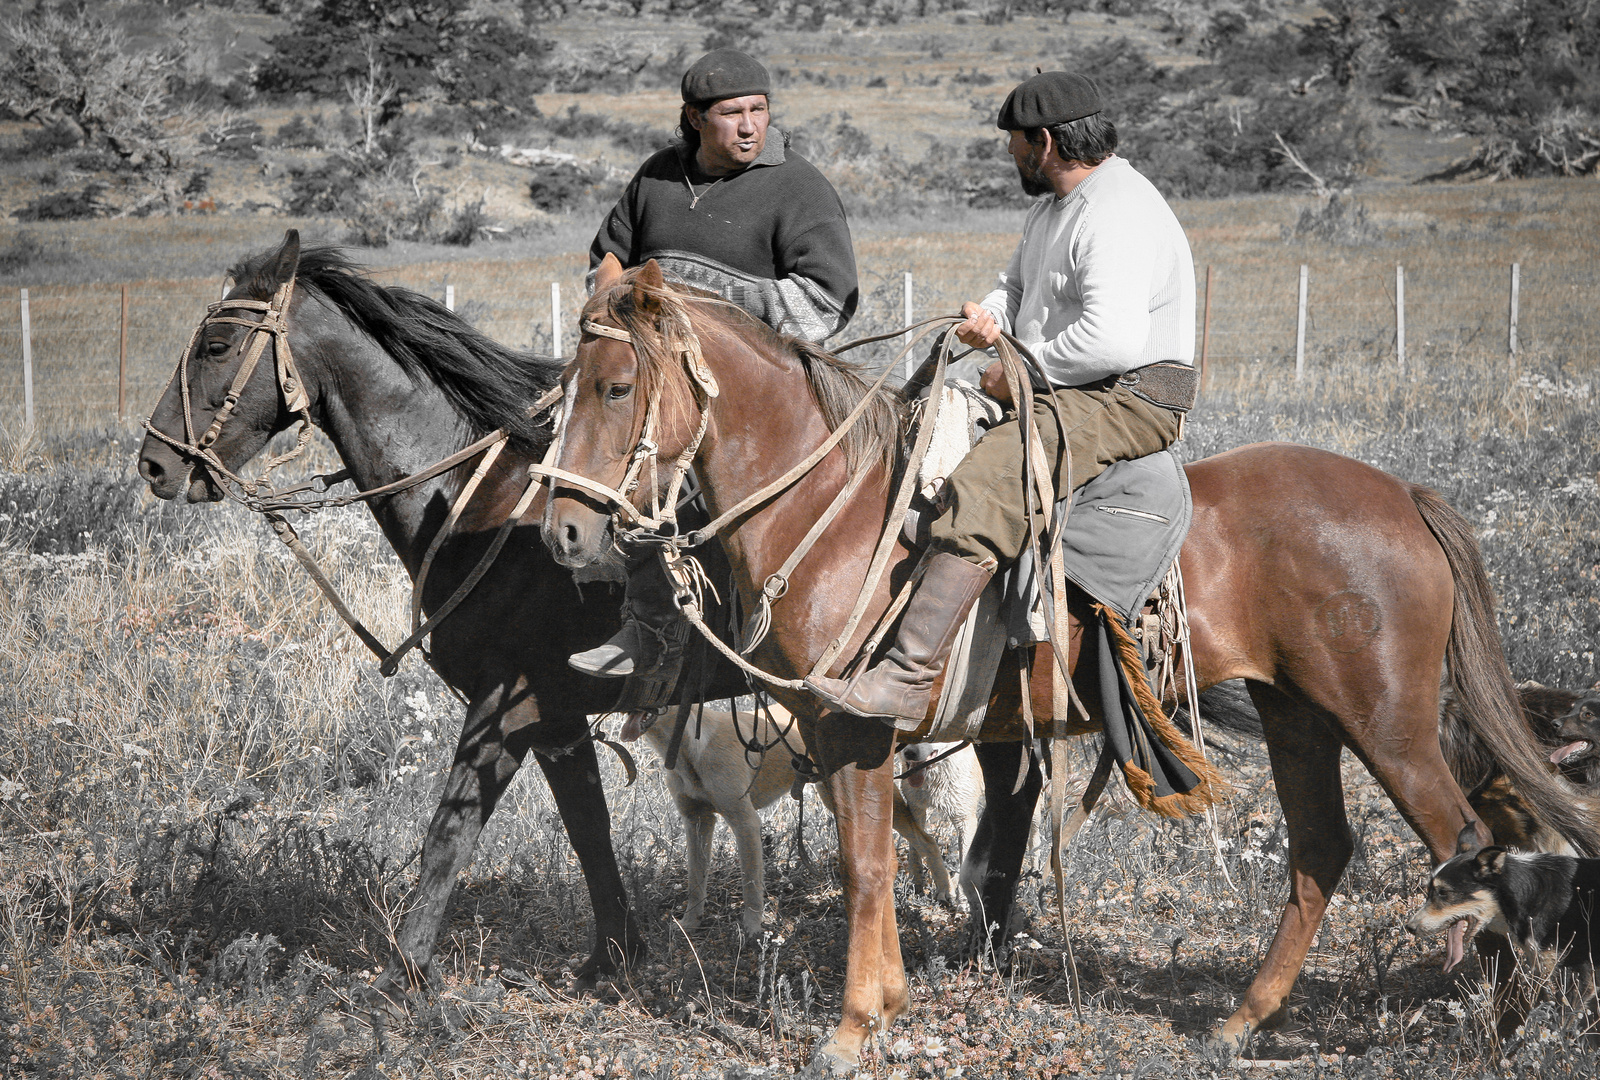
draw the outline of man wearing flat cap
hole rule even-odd
[[[778,332],[817,342],[842,330],[855,311],[859,295],[853,246],[842,203],[831,184],[815,167],[789,149],[783,132],[769,126],[770,75],[761,63],[737,49],[717,49],[700,58],[683,76],[679,143],[653,155],[640,167],[590,246],[591,276],[608,253],[630,267],[654,258],[669,279],[712,292],[740,306]],[[630,572],[622,629],[606,643],[569,659],[577,670],[601,676],[636,676],[642,681],[624,689],[624,701],[638,708],[672,690],[685,633],[664,574],[652,557]]]
[[[681,143],[654,154],[639,170],[595,237],[590,253],[592,269],[610,252],[628,267],[655,258],[669,278],[712,291],[748,310],[776,330],[817,342],[841,330],[854,313],[858,297],[856,269],[850,233],[839,196],[818,169],[787,148],[784,133],[769,127],[770,76],[757,60],[734,49],[717,49],[701,57],[682,77]]]
[[[1194,271],[1186,236],[1169,206],[1150,182],[1114,153],[1118,139],[1093,80],[1077,73],[1047,72],[1021,83],[1005,100],[998,116],[1026,194],[1040,197],[1026,218],[1020,241],[995,290],[978,303],[967,303],[955,332],[964,345],[987,349],[1009,331],[1039,359],[1050,384],[1035,386],[1034,424],[1060,487],[1066,481],[1061,429],[1047,398],[1060,412],[1074,487],[1086,483],[1117,461],[1158,453],[1176,440],[1194,392]],[[922,720],[956,630],[995,571],[1018,558],[1028,538],[1023,452],[1016,419],[995,426],[952,473],[942,494],[946,509],[932,525],[930,544],[893,646],[882,661],[856,680],[814,679],[807,684],[834,707],[863,716]],[[998,362],[984,375],[984,390],[1010,403]]]

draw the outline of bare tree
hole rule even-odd
[[[1275,131],[1273,135],[1279,146],[1279,153],[1292,165],[1307,176],[1312,182],[1317,195],[1325,201],[1329,200],[1334,194],[1325,180],[1311,169],[1302,158],[1283,138],[1281,134]]]
[[[129,143],[160,138],[159,127],[173,112],[166,79],[176,66],[175,57],[156,52],[131,50],[122,31],[88,15],[65,16],[55,11],[40,11],[15,19],[0,32],[9,48],[0,62],[0,102],[22,117],[44,124],[70,126],[83,140],[110,140],[119,152],[130,152]]]
[[[345,79],[343,85],[346,93],[361,115],[364,133],[364,152],[369,155],[374,154],[380,115],[384,107],[394,96],[397,90],[396,84],[385,77],[383,62],[378,59],[375,41],[369,39],[364,46],[368,72],[362,77]]]

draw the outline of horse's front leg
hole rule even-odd
[[[615,974],[619,966],[627,966],[647,955],[647,943],[630,907],[613,850],[607,801],[599,773],[594,742],[585,740],[569,754],[554,758],[538,757],[587,883],[595,921],[595,936],[591,956],[574,972],[580,987],[592,986],[601,975]]]
[[[538,718],[534,704],[529,700],[508,711],[503,708],[503,693],[498,690],[469,704],[451,769],[423,843],[418,884],[406,903],[406,913],[395,937],[388,966],[375,986],[378,1004],[393,1003],[394,993],[427,984],[435,947],[458,874],[470,863],[480,833],[520,765],[521,754],[509,751],[503,734],[508,724],[529,723]]]
[[[827,782],[833,796],[848,927],[848,952],[841,1021],[831,1038],[815,1052],[814,1063],[830,1070],[848,1071],[858,1061],[861,1047],[874,1030],[881,1031],[905,1011],[908,998],[893,912],[893,886],[896,868],[892,834],[894,806],[893,757],[869,771],[847,766],[835,771]]]

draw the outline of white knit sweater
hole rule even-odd
[[[1193,363],[1195,330],[1195,279],[1190,249],[1182,227],[1158,190],[1124,160],[1113,155],[1096,168],[1066,198],[1042,197],[1029,211],[1018,246],[996,289],[981,302],[1007,330],[1032,349],[1058,387],[1089,383],[1161,360]]]

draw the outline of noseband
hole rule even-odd
[[[672,473],[663,498],[657,474],[659,447],[656,438],[664,379],[654,379],[637,442],[629,456],[627,468],[619,487],[613,488],[583,476],[543,463],[529,467],[532,476],[550,478],[594,494],[615,507],[613,516],[626,519],[628,536],[674,537],[677,533],[677,504],[686,477],[708,429],[711,401],[721,393],[718,383],[705,362],[697,334],[686,325],[687,339],[678,353],[694,390],[700,417],[697,429],[683,450],[672,462]],[[579,323],[583,333],[627,343],[642,358],[635,336],[626,330],[586,318]],[[632,501],[646,467],[649,471],[650,514],[643,513]],[[563,430],[546,461],[559,460]]]
[[[208,306],[206,317],[197,325],[179,358],[168,388],[175,379],[179,383],[184,425],[184,440],[176,439],[156,428],[148,417],[143,422],[144,429],[182,455],[200,461],[217,476],[227,494],[241,501],[253,500],[273,470],[303,453],[313,433],[308,396],[290,350],[286,317],[296,280],[292,277],[278,288],[271,301],[226,298]],[[257,479],[248,480],[227,469],[213,448],[269,344],[272,345],[277,386],[286,410],[300,417],[301,423],[295,446],[285,454],[270,458]],[[207,327],[233,324],[249,328],[236,351],[245,355],[224,399],[205,432],[196,439],[187,363]],[[224,311],[261,311],[260,320],[222,314]]]

